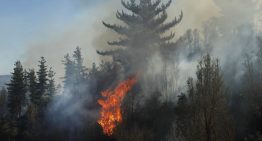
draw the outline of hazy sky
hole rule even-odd
[[[64,55],[73,51],[76,46],[80,46],[82,49],[85,60],[86,58],[85,64],[90,64],[98,60],[99,56],[95,53],[97,42],[101,40],[101,45],[106,46],[106,39],[108,38],[105,33],[109,31],[101,24],[101,20],[110,21],[116,21],[114,15],[117,9],[122,10],[120,0],[0,0],[0,16],[1,20],[0,25],[0,75],[4,74],[8,74],[12,71],[14,62],[20,59],[25,67],[35,68],[37,65],[37,60],[42,56],[46,57],[48,62],[61,77],[63,70],[63,66],[61,63]],[[172,18],[179,15],[180,11],[184,11],[184,18],[182,22],[176,30],[178,32],[183,32],[187,29],[201,26],[204,21],[213,16],[218,15],[219,10],[214,4],[213,0],[174,0],[169,9],[169,16]]]
[[[82,11],[91,7],[93,7],[100,3],[103,0],[37,0],[0,0],[0,16],[1,20],[0,25],[0,50],[1,48],[0,57],[0,74],[9,74],[10,71],[12,71],[13,65],[16,60],[24,60],[27,55],[27,49],[29,44],[50,39],[50,36],[55,36],[60,33],[64,31],[64,28],[73,23]],[[88,19],[88,16],[85,18]],[[41,54],[38,55],[41,56]]]

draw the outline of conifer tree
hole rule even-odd
[[[119,40],[115,41],[107,42],[111,46],[115,46],[122,47],[117,49],[109,51],[96,51],[101,55],[107,55],[112,56],[115,61],[122,62],[122,64],[131,63],[138,63],[138,58],[140,59],[146,57],[152,53],[152,50],[155,50],[160,47],[165,47],[160,49],[163,50],[167,47],[175,46],[171,41],[174,37],[174,33],[171,32],[169,35],[165,35],[167,31],[178,24],[182,19],[182,15],[183,17],[182,11],[179,18],[175,18],[172,22],[165,22],[168,16],[166,12],[167,8],[171,5],[172,0],[169,0],[166,4],[161,4],[161,0],[151,1],[153,0],[140,0],[137,3],[136,0],[130,0],[126,2],[122,0],[122,4],[127,10],[131,12],[131,15],[123,11],[121,12],[117,11],[116,18],[126,24],[124,25],[109,24],[105,22],[102,23],[107,27],[122,36]],[[129,59],[134,59],[133,61]]]
[[[86,81],[87,77],[86,69],[83,65],[83,60],[81,52],[81,50],[78,46],[75,51],[73,53],[72,59],[71,59],[69,54],[65,55],[63,62],[65,69],[64,86],[65,90],[72,94],[77,95],[84,93],[84,88],[83,90],[85,83],[84,82]]]
[[[26,86],[27,91],[28,89],[29,83],[28,78],[28,74],[29,74],[27,70],[25,68],[24,71],[24,82]]]
[[[84,94],[85,92],[84,87],[85,89],[85,84],[84,82],[86,77],[87,79],[87,73],[84,71],[86,70],[84,66],[83,65],[83,60],[81,50],[79,47],[77,47],[73,54],[73,56],[75,63],[74,75],[75,79],[73,80],[75,80],[74,85],[74,91],[73,93],[77,95]]]
[[[33,125],[38,117],[39,111],[39,109],[42,103],[42,98],[39,92],[38,93],[37,84],[37,80],[35,72],[32,68],[30,71],[29,69],[28,78],[29,83],[28,87],[29,91],[30,103],[27,110],[27,116],[29,123],[28,123],[31,128],[35,127]]]
[[[65,67],[65,71],[64,82],[63,80],[64,84],[64,90],[68,92],[69,92],[73,91],[71,90],[73,87],[73,85],[75,81],[75,64],[70,57],[69,54],[65,55],[64,58],[63,63]]]
[[[25,84],[23,68],[19,60],[15,64],[14,73],[13,71],[11,81],[8,85],[7,83],[8,95],[8,108],[10,117],[16,119],[16,118],[20,118],[22,115],[22,109],[25,104],[26,98],[26,84]]]
[[[47,87],[47,80],[48,82],[47,75],[48,77],[47,70],[46,61],[44,57],[41,57],[40,61],[39,62],[39,69],[37,73],[38,79],[38,87],[39,93],[41,97],[46,93]]]
[[[55,73],[52,69],[51,67],[48,72],[48,85],[47,92],[47,96],[51,98],[52,97],[54,96],[56,92],[55,83],[55,77],[54,79]]]
[[[85,72],[85,67],[83,65],[83,60],[81,50],[79,47],[77,47],[73,54],[73,55],[75,62],[75,67],[76,75],[78,76],[75,76],[79,78],[78,79],[84,78]]]
[[[38,83],[37,84],[37,94],[38,96],[36,97],[39,97],[39,101],[37,105],[36,104],[38,115],[41,119],[44,115],[44,114],[46,107],[46,98],[45,100],[47,92],[48,78],[47,79],[48,75],[46,63],[46,61],[44,57],[41,57],[40,59],[38,67],[39,67],[38,71],[37,72]]]
[[[32,69],[33,70],[29,70],[28,77],[28,82],[29,80],[28,84],[29,82],[28,88],[29,86],[30,99],[31,103],[35,105],[39,105],[41,100],[41,95],[38,93],[37,88],[37,79],[35,73],[36,72]]]
[[[0,119],[2,117],[6,114],[6,110],[7,96],[7,92],[5,87],[2,87],[1,91],[0,92]]]

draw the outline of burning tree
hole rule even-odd
[[[99,99],[98,102],[102,107],[102,109],[100,112],[101,117],[100,118],[98,121],[98,122],[103,128],[103,132],[109,136],[113,134],[113,131],[118,123],[122,122],[121,106],[122,100],[123,102],[124,97],[131,89],[136,82],[137,81],[136,77],[133,77],[128,80],[121,83],[113,90],[107,90],[103,92],[102,91],[102,96],[106,99]]]
[[[159,51],[163,52],[166,49],[174,46],[174,43],[171,41],[175,35],[172,31],[169,35],[167,31],[181,22],[183,16],[182,11],[180,17],[176,18],[170,22],[166,22],[168,16],[166,10],[171,4],[173,0],[170,0],[166,3],[161,3],[161,0],[138,0],[140,1],[133,0],[129,0],[128,2],[121,0],[122,4],[131,14],[128,13],[122,10],[122,12],[117,11],[116,18],[126,24],[124,25],[110,24],[103,22],[106,27],[116,32],[121,36],[118,40],[114,41],[110,41],[107,43],[111,46],[116,46],[117,48],[112,50],[104,51],[97,51],[98,54],[105,56],[111,56],[114,62],[120,63],[124,69],[126,75],[138,73],[145,69],[144,67],[147,60],[155,51]],[[108,99],[98,101],[102,108],[100,115],[100,120],[97,122],[104,128],[104,133],[108,135],[112,135],[113,131],[112,130],[117,125],[114,123],[118,123],[122,121],[122,116],[120,121],[119,117],[115,119],[114,113],[118,113],[121,114],[120,109],[123,99],[125,104],[122,105],[130,105],[125,108],[123,113],[124,121],[129,121],[132,114],[134,114],[134,110],[126,110],[130,108],[133,109],[134,103],[134,96],[138,95],[130,95],[133,98],[121,96],[114,91],[106,91],[102,92],[102,96]],[[109,105],[112,97],[114,102],[116,98],[119,103],[114,103],[113,107],[108,107],[108,103]],[[111,126],[110,130],[106,129]],[[120,97],[122,100],[118,101]],[[138,89],[137,87],[132,89]],[[114,106],[118,105],[118,107]]]
[[[120,62],[126,66],[131,65],[134,63],[139,66],[138,62],[141,62],[141,58],[144,58],[151,55],[153,50],[154,51],[162,47],[170,47],[174,46],[174,43],[170,41],[174,38],[175,35],[172,31],[169,35],[165,36],[167,31],[178,24],[182,19],[183,13],[177,18],[170,22],[165,22],[168,16],[166,10],[171,4],[172,0],[169,0],[166,4],[161,4],[161,0],[157,0],[153,2],[152,0],[140,0],[137,3],[136,0],[131,0],[128,2],[122,1],[122,5],[133,14],[128,14],[122,10],[122,12],[117,11],[116,18],[125,23],[125,26],[113,24],[103,23],[106,27],[116,32],[122,36],[116,41],[110,41],[107,43],[111,46],[116,46],[120,47],[114,50],[106,51],[97,51],[98,54],[103,55],[112,56],[114,61]]]
[[[161,3],[161,0],[138,0],[140,1],[133,0],[129,0],[128,2],[121,0],[122,4],[131,14],[128,13],[122,10],[122,12],[117,11],[116,18],[126,24],[124,25],[110,24],[103,22],[106,27],[118,33],[121,37],[117,40],[108,42],[109,45],[117,47],[118,48],[106,51],[97,51],[98,54],[105,56],[111,56],[114,62],[120,63],[123,68],[125,73],[124,75],[137,74],[142,75],[141,73],[145,68],[147,61],[151,55],[157,51],[164,52],[168,49],[175,46],[175,45],[172,41],[175,35],[172,31],[169,35],[167,31],[182,21],[183,13],[180,14],[179,18],[176,18],[170,22],[166,22],[168,16],[166,10],[171,4],[173,0],[170,0],[166,3]],[[118,87],[113,91],[107,91],[102,92],[102,96],[107,100],[99,100],[98,102],[102,107],[100,114],[100,118],[98,122],[103,128],[105,134],[109,135],[113,135],[113,130],[116,126],[116,123],[122,122],[122,117],[120,118],[117,116],[122,112],[119,106],[124,107],[123,112],[123,126],[128,123],[136,122],[137,119],[130,117],[135,117],[134,114],[135,98],[133,98],[139,94],[134,91],[139,89],[139,83],[133,88],[133,92],[131,88],[127,91],[124,91],[124,95],[120,93],[115,91],[117,91]],[[129,97],[125,97],[126,94],[130,89],[133,94]],[[111,102],[113,105],[110,106]],[[122,105],[123,99],[124,101]]]

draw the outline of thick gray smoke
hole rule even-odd
[[[173,98],[185,90],[186,81],[188,77],[194,77],[195,75],[197,63],[203,54],[210,53],[215,58],[219,59],[222,70],[226,83],[232,83],[236,84],[244,73],[243,63],[246,55],[254,56],[257,49],[257,44],[256,39],[259,34],[261,27],[261,1],[257,0],[245,1],[247,0],[233,0],[229,1],[223,0],[208,0],[195,2],[187,0],[183,1],[177,0],[169,9],[169,19],[171,19],[178,15],[179,11],[182,10],[184,15],[182,22],[172,29],[176,34],[175,42],[176,40],[178,43],[178,48],[174,54],[172,59],[167,62],[156,51],[150,60],[146,65],[147,69],[143,76],[145,76],[144,89],[145,93],[150,93],[155,90],[158,89],[164,92],[167,98]],[[101,46],[105,46],[106,41],[118,38],[115,34],[107,30],[107,32],[102,34],[94,42],[101,50]],[[112,20],[111,15],[109,20],[115,23],[119,23]],[[165,84],[162,82],[168,82]]]
[[[179,44],[178,57],[174,57],[175,61],[177,64],[177,77],[171,76],[167,78],[175,78],[178,83],[174,83],[179,93],[170,93],[176,95],[180,93],[186,83],[186,80],[189,76],[194,77],[195,75],[196,65],[202,55],[209,53],[215,58],[219,58],[225,82],[235,88],[244,72],[244,65],[243,65],[246,55],[252,56],[254,60],[258,48],[257,45],[257,37],[261,34],[259,28],[261,30],[259,13],[261,13],[261,1],[256,1],[236,0],[228,1],[218,0],[214,1],[216,5],[219,10],[219,16],[215,16],[209,19],[202,24],[201,28],[198,29],[198,31],[189,31],[183,35],[183,37],[178,42],[182,41],[182,44]]]
[[[209,53],[214,57],[219,59],[222,70],[226,83],[233,83],[232,87],[239,85],[238,82],[244,71],[243,64],[246,53],[253,57],[257,49],[257,44],[256,39],[259,34],[261,26],[259,14],[261,11],[259,5],[261,1],[234,0],[230,1],[224,0],[217,0],[213,1],[209,0],[196,1],[186,0],[177,0],[172,6],[169,11],[169,17],[172,18],[179,15],[178,11],[182,10],[184,13],[184,18],[180,24],[178,24],[174,30],[177,34],[175,41],[177,42],[177,48],[171,58],[167,62],[158,51],[153,52],[152,56],[148,59],[149,61],[144,64],[147,69],[143,71],[142,90],[144,93],[149,94],[157,90],[163,91],[163,99],[170,99],[175,100],[180,93],[185,91],[186,83],[188,77],[194,77],[195,75],[197,64],[202,55]],[[81,119],[87,115],[96,119],[97,111],[84,111],[84,103],[89,102],[89,99],[73,100],[70,93],[64,93],[62,98],[53,105],[52,109],[54,113],[61,109],[61,107],[68,107],[63,109],[62,114],[65,118],[65,120],[61,120],[61,124],[67,121],[66,117],[74,117],[73,121],[80,121],[79,126],[83,123]],[[103,49],[107,48],[106,41],[117,39],[118,36],[103,27],[101,23],[102,19],[100,19],[94,23],[101,25],[102,26],[94,26],[89,30],[83,30],[86,32],[92,31],[92,34],[87,33],[78,35],[82,40],[82,45],[92,45],[90,61],[99,62],[101,58],[97,55],[94,55],[96,49]],[[110,5],[110,8],[102,6],[103,11],[110,13],[109,19],[103,14],[104,20],[115,23],[117,23],[113,15],[115,10],[111,9],[119,9],[119,4],[117,7]],[[68,38],[63,38],[55,45],[64,46],[64,40],[69,39]],[[92,44],[83,42],[87,37],[89,37],[88,41],[92,40]],[[77,115],[74,113],[83,113],[83,115]],[[112,1],[112,3],[119,3],[119,1]],[[85,52],[89,52],[91,50],[84,50]],[[142,60],[145,58],[137,58]]]

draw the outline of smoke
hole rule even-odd
[[[79,0],[75,2],[75,6],[82,10],[70,24],[62,25],[60,29],[46,28],[47,36],[28,43],[28,47],[24,57],[26,67],[34,68],[37,66],[37,62],[32,60],[38,60],[41,55],[47,58],[48,62],[58,74],[57,78],[63,77],[63,66],[61,62],[63,56],[69,52],[72,52],[76,46],[81,46],[85,60],[85,65],[90,66],[94,62],[98,63],[102,58],[95,53],[97,49],[101,50],[109,48],[106,42],[117,38],[118,35],[107,29],[102,25],[101,20],[113,23],[119,23],[114,16],[117,9],[119,10],[123,9],[121,6],[120,1],[115,0],[105,1],[97,1],[94,7],[89,6],[90,1]],[[184,0],[175,0],[168,10],[169,20],[170,20],[179,15],[180,11],[183,11],[184,17],[182,21],[174,30],[176,34],[176,39],[183,35],[188,29],[198,29],[203,30],[203,24],[215,17],[216,19],[215,23],[224,29],[225,31],[233,29],[241,25],[249,23],[256,23],[256,27],[260,25],[258,16],[261,11],[258,5],[261,4],[261,1],[231,0],[233,1],[219,0],[202,0],[198,1]],[[224,52],[220,48],[218,52]],[[221,54],[216,56],[221,57]],[[226,46],[220,45],[224,47]]]
[[[165,80],[158,79],[148,80],[154,83],[149,83],[148,85],[158,89],[167,94],[169,99],[176,99],[176,96],[185,91],[186,82],[189,76],[195,78],[196,66],[202,55],[209,53],[215,58],[219,59],[226,86],[229,86],[230,90],[234,91],[237,89],[241,88],[240,80],[241,80],[245,70],[243,63],[244,63],[246,54],[247,55],[255,57],[258,47],[257,46],[257,37],[260,33],[258,25],[260,25],[258,21],[259,17],[258,16],[261,11],[261,7],[259,7],[259,1],[248,1],[242,0],[222,1],[213,1],[215,2],[210,1],[210,6],[214,6],[214,9],[209,12],[205,11],[205,14],[196,16],[199,11],[197,9],[193,15],[186,14],[188,9],[184,7],[185,18],[182,21],[175,30],[179,33],[177,37],[182,37],[176,42],[182,42],[178,45],[179,49],[174,54],[174,58],[167,62],[156,57],[151,61],[154,63],[149,63],[150,69],[156,71],[152,74],[146,72],[152,77],[164,75]],[[198,29],[199,35],[192,33],[192,35],[188,35],[189,31],[185,32],[184,28],[187,29]],[[160,83],[167,81],[166,88]],[[193,6],[198,7],[205,6],[200,4]],[[186,1],[183,1],[181,6],[186,5]],[[146,87],[144,88],[152,91],[152,89]],[[191,12],[198,8],[194,8],[189,12]],[[168,67],[163,66],[166,62]],[[198,17],[201,22],[196,20]],[[190,17],[191,21],[186,17]],[[192,4],[194,2],[188,2]]]
[[[104,1],[101,0],[96,2],[92,8],[91,1],[77,0],[72,7],[81,9],[77,15],[72,19],[70,23],[65,23],[65,25],[55,26],[54,28],[50,23],[50,27],[45,27],[45,33],[41,33],[40,37],[32,41],[27,44],[27,49],[23,58],[26,67],[31,68],[37,68],[37,61],[34,60],[39,60],[40,56],[44,56],[47,60],[49,65],[57,72],[57,78],[63,77],[63,66],[61,62],[63,56],[69,52],[72,52],[75,47],[78,46],[82,49],[85,60],[85,65],[90,66],[94,62],[98,63],[102,59],[106,58],[101,58],[94,52],[98,49],[101,50],[109,48],[106,43],[110,40],[116,39],[117,35],[111,31],[105,28],[102,24],[102,20],[109,22],[116,23],[118,22],[115,17],[115,13],[117,9],[121,10],[122,8],[120,1],[116,0]],[[168,11],[170,20],[179,15],[180,11],[183,11],[185,16],[182,22],[175,30],[178,37],[184,33],[188,28],[197,28],[201,26],[203,22],[207,20],[211,17],[218,15],[216,7],[211,0],[203,0],[197,2],[188,0],[176,0],[171,6]],[[62,80],[56,79],[60,82]]]
[[[159,90],[165,94],[163,98],[175,100],[177,95],[185,91],[186,83],[188,77],[195,77],[197,63],[203,54],[209,53],[220,60],[222,70],[226,83],[233,83],[231,87],[237,87],[239,80],[243,74],[244,69],[243,67],[244,55],[249,54],[254,55],[257,48],[256,41],[256,37],[259,33],[258,28],[260,24],[258,15],[262,12],[258,6],[261,1],[233,0],[200,0],[196,1],[188,0],[176,0],[171,6],[167,12],[170,20],[179,15],[180,11],[183,11],[184,15],[182,22],[172,29],[176,34],[175,42],[177,41],[179,47],[168,62],[156,50],[144,65],[148,68],[143,72],[142,89],[144,93],[149,94],[154,91]],[[25,58],[25,66],[32,68],[36,67],[36,61],[41,56],[46,57],[49,65],[53,67],[58,79],[64,75],[64,67],[62,63],[63,56],[69,52],[73,52],[76,46],[81,46],[86,66],[90,66],[93,62],[99,63],[103,59],[107,59],[96,54],[96,50],[108,49],[107,41],[118,39],[118,35],[107,29],[102,24],[102,20],[111,23],[119,23],[114,16],[117,9],[121,10],[122,8],[119,1],[113,0],[97,4],[96,8],[89,8],[81,12],[74,20],[71,24],[64,26],[57,34],[49,30],[50,34],[47,38],[34,41],[28,44],[28,48]],[[98,111],[86,110],[85,103],[90,103],[93,98],[89,97],[74,99],[71,93],[67,92],[66,89],[63,95],[57,97],[51,106],[49,117],[54,117],[54,122],[52,125],[57,126],[58,124],[62,128],[67,128],[72,125],[83,126],[83,121],[88,119],[92,120],[97,119],[97,115]],[[189,34],[188,29],[198,29],[199,37],[195,34]],[[191,35],[195,39],[195,43],[190,42]],[[68,123],[69,126],[63,127],[63,123]],[[84,89],[90,86],[80,86]],[[137,60],[142,60],[145,58],[137,58]]]
[[[56,26],[55,27],[51,24],[43,30],[46,30],[37,38],[27,43],[27,48],[24,55],[23,60],[26,68],[37,68],[38,60],[42,56],[44,56],[48,62],[46,63],[53,68],[57,75],[56,76],[58,82],[62,82],[60,78],[64,76],[64,67],[62,63],[63,57],[68,53],[72,52],[78,45],[82,50],[84,60],[84,64],[89,67],[91,66],[93,62],[98,63],[100,62],[100,58],[96,53],[96,43],[94,43],[95,37],[99,36],[105,31],[101,21],[108,17],[108,11],[112,11],[114,3],[113,1],[107,2],[97,1],[93,8],[87,5],[91,2],[90,1],[77,0],[75,6],[81,9],[74,17],[69,23],[65,23],[64,25]],[[80,5],[84,2],[85,4]]]
[[[86,125],[82,124],[87,121],[91,122],[96,120],[98,116],[98,111],[96,110],[91,110],[86,108],[87,104],[85,103],[90,103],[92,99],[92,98],[89,93],[85,96],[81,98],[75,96],[71,93],[68,92],[70,91],[65,90],[63,94],[63,95],[56,96],[50,105],[50,107],[48,113],[49,122],[51,122],[54,127],[59,128],[63,128],[67,129],[71,126],[76,127],[82,127]],[[67,123],[66,125],[64,124]]]

